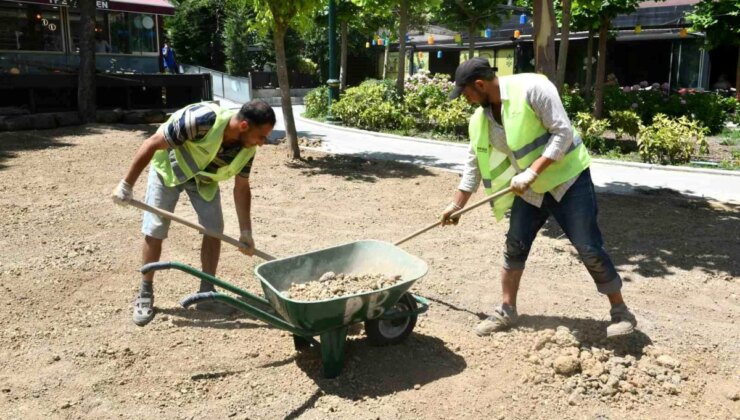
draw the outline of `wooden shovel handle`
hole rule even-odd
[[[126,202],[134,207],[174,221],[197,230],[203,234],[217,239],[242,249],[246,249],[243,243],[236,239],[218,232],[215,232],[204,227],[203,226],[180,217],[170,212],[149,205],[140,201],[133,199]],[[254,249],[254,255],[259,257],[267,261],[274,260],[274,257],[260,250]]]
[[[482,205],[490,202],[512,191],[511,186],[505,189],[478,201],[471,205],[453,213],[448,217],[451,219],[457,217]],[[423,228],[393,243],[397,246],[426,232],[442,224],[442,221],[440,220]]]

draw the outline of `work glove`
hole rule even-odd
[[[443,211],[441,217],[441,222],[442,226],[451,225],[457,225],[459,222],[460,216],[453,218],[448,217],[453,213],[463,208],[462,207],[453,202],[450,202]]]
[[[242,253],[249,256],[253,256],[255,248],[254,240],[252,236],[252,233],[250,229],[245,229],[241,231],[241,232],[239,241],[244,244],[247,248],[240,247],[239,250]]]
[[[112,193],[111,197],[114,203],[119,205],[124,206],[133,198],[132,186],[125,181],[126,180],[121,180]]]
[[[538,177],[538,173],[531,169],[532,168],[527,168],[526,170],[514,176],[511,181],[511,187],[514,192],[518,195],[523,194]]]

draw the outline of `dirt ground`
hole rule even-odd
[[[499,300],[498,275],[507,223],[496,224],[482,208],[463,218],[459,226],[433,230],[402,246],[428,263],[430,272],[411,289],[433,303],[404,344],[380,348],[369,346],[362,334],[350,337],[343,374],[335,380],[322,378],[318,352],[296,353],[290,335],[243,316],[223,319],[178,307],[178,300],[197,289],[198,281],[178,271],[158,273],[155,282],[157,317],[144,329],[131,323],[131,304],[139,283],[141,212],[113,205],[108,197],[144,137],[156,127],[90,126],[33,132],[0,133],[0,221],[4,234],[0,240],[0,288],[6,308],[0,312],[0,417],[5,418],[361,418],[485,418],[508,419],[551,418],[605,419],[634,418],[740,418],[740,207],[682,198],[665,193],[634,196],[599,195],[600,219],[607,247],[625,280],[624,295],[640,321],[637,334],[611,343],[603,339],[609,309],[558,226],[549,222],[536,241],[523,280],[519,303],[521,328],[480,339],[470,330]],[[290,163],[282,146],[266,145],[258,152],[252,177],[254,230],[257,247],[281,257],[359,239],[396,240],[434,220],[459,182],[457,174],[404,165],[304,152],[305,161]],[[556,374],[546,358],[557,355],[560,335],[572,340],[563,326],[579,337],[580,344],[564,343],[575,357],[603,357],[612,368],[645,375],[638,385],[619,383],[613,394],[594,393],[585,376]],[[253,269],[259,262],[224,244],[218,276],[261,294]],[[199,267],[199,233],[174,223],[162,257]],[[227,234],[239,234],[229,183],[222,187]],[[195,219],[184,195],[176,213]],[[661,353],[660,367],[639,363]],[[145,180],[135,185],[135,196],[143,198]]]

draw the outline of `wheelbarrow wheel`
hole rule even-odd
[[[414,329],[417,319],[417,315],[413,314],[406,317],[390,319],[377,319],[365,321],[365,330],[370,344],[374,346],[394,345],[403,342],[410,334]],[[416,310],[418,306],[416,301],[410,293],[405,293],[391,309],[398,312],[412,312]]]

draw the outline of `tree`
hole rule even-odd
[[[80,118],[83,122],[94,122],[96,118],[96,86],[95,79],[96,71],[95,48],[95,25],[96,3],[94,0],[81,0],[77,3],[80,10],[79,43],[80,41],[80,62],[78,74],[78,111]]]
[[[254,10],[243,2],[230,0],[226,4],[226,15],[223,27],[223,41],[225,52],[225,66],[228,73],[232,75],[245,76],[252,71],[261,71],[265,64],[269,62],[274,62],[274,55],[270,37],[259,34],[250,24],[255,15]]]
[[[310,17],[322,2],[321,0],[250,0],[257,12],[254,22],[264,31],[271,30],[276,54],[276,64],[281,97],[281,102],[284,120],[289,147],[289,157],[300,160],[300,151],[292,108],[285,45],[285,35],[290,27],[305,27],[310,24]]]
[[[436,20],[443,26],[456,31],[465,31],[468,35],[468,56],[473,58],[475,49],[475,36],[479,31],[484,29],[489,25],[497,26],[500,25],[500,18],[498,12],[498,6],[505,3],[499,0],[443,0],[439,8],[435,13]]]
[[[167,32],[172,46],[176,51],[180,62],[199,64],[220,71],[225,71],[224,36],[227,0],[187,0],[176,3],[175,15],[166,19]]]
[[[697,31],[705,31],[706,35],[705,44],[707,49],[713,49],[720,45],[733,45],[738,46],[738,58],[736,72],[736,99],[740,101],[740,3],[736,0],[705,0],[695,5],[693,10],[687,14],[687,20],[692,23],[692,30]]]
[[[556,83],[555,39],[556,22],[555,18],[553,0],[534,0],[534,41],[535,63],[535,71],[545,75],[552,81]]]
[[[565,75],[567,63],[569,40],[571,17],[571,0],[561,0],[561,15],[560,22],[561,20],[560,42],[556,73],[556,85],[559,92],[562,92],[565,79]]]
[[[586,79],[584,89],[586,101],[590,103],[592,93],[593,69],[593,50],[594,36],[599,27],[600,23],[596,8],[590,5],[589,0],[584,4],[584,0],[573,0],[571,8],[571,28],[577,31],[588,31],[586,66]]]

